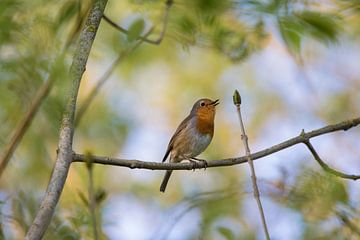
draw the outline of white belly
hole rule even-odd
[[[190,146],[189,147],[190,149],[188,157],[195,157],[202,153],[208,146],[210,143],[212,139],[211,135],[209,134],[204,135],[200,134],[195,134],[195,136],[191,142]]]

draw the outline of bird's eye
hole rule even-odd
[[[205,106],[205,102],[201,102],[200,105],[200,106],[204,107]]]

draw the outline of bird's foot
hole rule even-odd
[[[192,169],[194,172],[197,166],[198,168],[198,162],[192,159],[187,159],[191,162],[189,163],[192,163]]]
[[[202,159],[194,158],[194,157],[190,159],[198,164],[200,162],[202,162],[204,165],[204,169],[205,171],[208,165],[207,161]]]

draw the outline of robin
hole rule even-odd
[[[194,164],[198,161],[205,161],[205,167],[207,164],[205,160],[198,159],[194,158],[204,151],[210,143],[212,139],[214,131],[214,119],[216,111],[215,106],[219,104],[219,100],[212,101],[212,100],[204,98],[195,102],[190,113],[181,123],[170,140],[164,157],[162,162],[165,162],[170,153],[170,158],[169,162],[174,163],[180,162],[184,160],[188,160]],[[160,187],[160,192],[165,192],[167,184],[173,170],[167,170]]]

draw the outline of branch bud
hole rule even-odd
[[[238,91],[239,90],[235,90],[233,97],[233,101],[234,105],[240,105],[241,103],[241,97]]]

